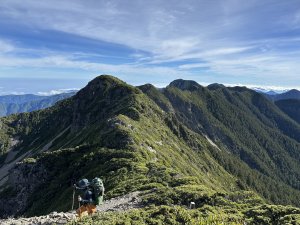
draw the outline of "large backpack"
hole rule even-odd
[[[103,181],[99,178],[98,177],[94,178],[90,183],[90,187],[92,188],[93,195],[93,199],[96,205],[100,205],[103,204],[103,198],[105,189],[104,188]]]

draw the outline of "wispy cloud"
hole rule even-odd
[[[233,87],[240,86],[238,87],[244,86],[250,89],[264,91],[262,92],[274,91],[280,93],[282,93],[288,91],[292,89],[296,89],[300,90],[300,86],[281,86],[263,85],[259,86],[255,84],[247,84],[238,83],[234,84],[223,84],[228,87]]]
[[[24,95],[25,93],[25,92],[11,91],[0,91],[0,96],[9,95]]]
[[[248,83],[250,79],[260,82],[280,83],[283,76],[287,85],[299,81],[300,40],[299,25],[299,0],[279,1],[273,0],[240,2],[232,0],[200,1],[196,0],[182,1],[176,0],[168,2],[162,0],[143,2],[137,0],[129,1],[84,1],[80,0],[66,1],[53,0],[52,2],[29,0],[22,4],[17,0],[3,0],[0,9],[0,18],[4,26],[0,35],[5,37],[5,32],[10,32],[11,27],[17,27],[21,29],[20,36],[11,41],[0,41],[0,66],[14,68],[26,67],[31,68],[59,68],[75,69],[103,73],[121,74],[138,79],[142,76],[146,79],[153,77],[152,83],[159,83],[158,78],[167,76],[171,79],[181,76],[194,79],[210,81],[243,80]],[[32,41],[27,36],[29,31],[37,39]]]
[[[2,40],[0,40],[0,54],[11,52],[15,49],[13,45],[10,43],[6,41]]]
[[[12,56],[14,57],[4,56],[0,56],[0,67],[5,67],[12,68],[16,67],[20,68],[24,67],[31,68],[52,68],[77,69],[84,70],[92,72],[97,72],[102,71],[100,73],[114,74],[135,75],[150,76],[154,74],[164,74],[168,76],[178,77],[180,75],[185,74],[181,71],[178,71],[177,69],[160,66],[147,66],[131,64],[117,64],[119,65],[93,62],[82,60],[75,57],[63,55],[49,56],[40,57],[36,58],[27,58]],[[185,73],[186,75],[190,72],[186,71]]]

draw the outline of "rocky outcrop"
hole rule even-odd
[[[9,196],[0,199],[0,217],[10,216],[14,216],[23,213],[26,208],[29,197],[39,185],[45,182],[47,178],[47,172],[41,163],[35,163],[35,159],[28,158],[24,161],[17,163],[15,167],[10,170],[8,182],[13,189],[12,192],[13,194]]]
[[[0,220],[0,224],[3,225],[53,225],[53,224],[57,225],[61,225],[65,224],[70,221],[74,219],[75,219],[75,213],[60,213],[54,212],[52,213],[44,216],[27,218],[13,218],[2,220]]]

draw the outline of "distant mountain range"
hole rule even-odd
[[[280,88],[282,89],[276,88],[255,87],[250,85],[250,86],[244,85],[246,86],[240,85],[225,85],[216,83],[206,86],[209,87],[214,87],[218,86],[231,88],[229,87],[245,87],[249,89],[253,90],[264,95],[270,99],[274,101],[286,99],[300,99],[300,91],[296,89],[288,89]]]
[[[264,89],[256,89],[257,93],[261,93],[274,102],[278,108],[279,108],[291,118],[297,122],[300,123],[300,91],[295,89],[288,90],[282,93],[279,93],[272,90],[266,91],[267,90],[261,91]]]
[[[275,94],[281,94],[286,92],[290,90],[291,90],[291,88],[289,89],[280,88],[282,89],[275,88],[271,88],[259,87],[250,87],[246,86],[250,89],[255,90],[255,91],[260,93]],[[238,84],[237,86],[239,86]]]
[[[77,92],[68,92],[70,93],[65,93],[49,96],[43,96],[30,94],[20,95],[10,95],[0,96],[0,116],[5,116],[17,113],[28,112],[29,112],[46,108],[51,106],[55,104],[56,102],[72,96]]]
[[[296,89],[277,90],[255,87],[251,88],[251,89],[259,93],[261,93],[268,97],[270,99],[274,101],[286,99],[300,99],[300,91]]]
[[[72,96],[78,91],[73,90],[65,93],[58,94],[52,95],[38,95],[34,94],[14,95],[6,95],[0,96],[0,117],[9,115],[17,113],[27,112],[31,112],[37,110],[43,109],[51,106],[55,104],[56,102]],[[289,90],[274,90],[256,87],[253,88],[253,90],[264,95],[268,98],[274,101],[289,99],[295,99],[300,100],[300,91],[295,89]],[[222,84],[215,83],[208,85],[209,89],[217,88],[221,87],[224,88],[226,87]],[[283,107],[282,103],[279,105]]]
[[[286,92],[279,94],[270,93],[268,92],[264,94],[269,98],[274,101],[289,99],[296,99],[300,100],[300,91],[295,89],[291,89],[293,90],[290,90]]]

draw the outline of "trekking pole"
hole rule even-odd
[[[78,199],[79,209],[81,207],[81,203],[80,205],[82,199],[80,195],[79,194]]]
[[[72,212],[74,210],[74,206],[75,196],[75,187],[73,185],[73,193],[72,206]]]
[[[81,201],[82,199],[80,195],[78,197],[78,210],[76,211],[78,216],[79,216],[79,220],[81,220],[81,214],[82,213],[81,209],[82,211],[81,206]]]

